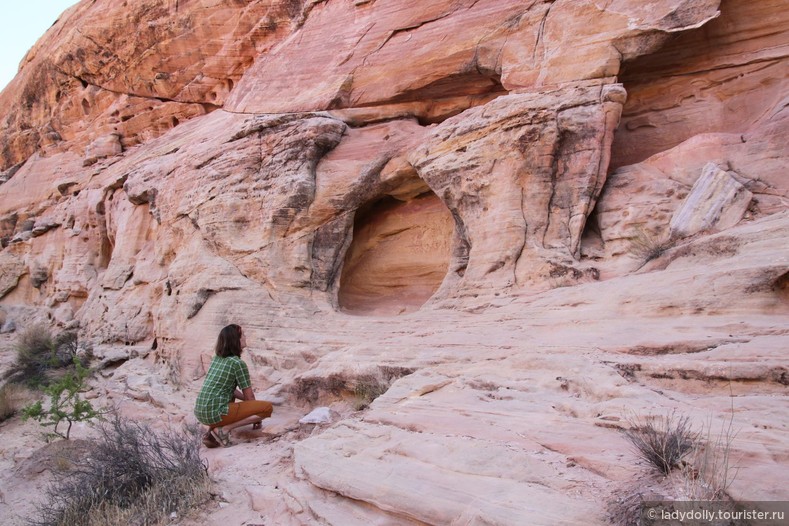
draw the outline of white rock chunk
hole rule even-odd
[[[733,172],[724,171],[714,163],[708,163],[704,168],[701,175],[680,207],[674,214],[670,223],[672,235],[677,236],[688,236],[704,230],[724,230],[737,224],[742,218],[747,210],[753,196],[751,192],[733,177]]]
[[[328,407],[319,407],[312,410],[311,412],[300,419],[298,423],[305,424],[327,424],[332,422],[336,414]]]

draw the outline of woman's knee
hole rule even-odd
[[[256,409],[256,414],[262,418],[267,418],[271,416],[273,411],[273,406],[271,403],[264,401],[259,401],[259,405]]]

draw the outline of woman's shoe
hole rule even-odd
[[[215,437],[211,434],[210,430],[204,434],[202,438],[202,442],[205,447],[210,448],[215,448],[220,447],[220,444]]]
[[[229,432],[225,432],[222,427],[216,427],[209,430],[214,439],[223,447],[229,447],[233,444],[230,440],[230,436]]]

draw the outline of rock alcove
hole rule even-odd
[[[450,261],[454,222],[450,212],[435,193],[427,191],[405,202],[388,196],[375,201],[357,211],[353,228],[353,239],[346,253],[341,274],[338,295],[339,308],[346,313],[360,315],[396,315],[416,311],[436,292],[446,275]]]

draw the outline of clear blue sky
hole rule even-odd
[[[78,0],[17,0],[12,2],[8,1],[4,3],[0,17],[0,90],[4,89],[16,74],[19,64],[26,53],[67,8],[78,3]]]

